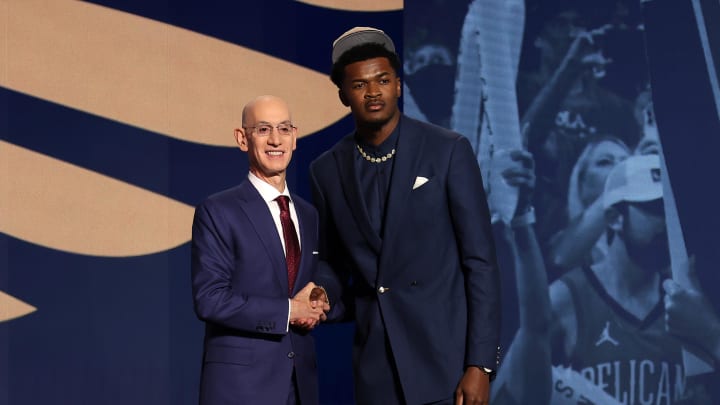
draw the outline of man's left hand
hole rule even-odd
[[[490,397],[490,376],[482,371],[479,367],[469,366],[466,370],[455,392],[455,405],[488,405]]]

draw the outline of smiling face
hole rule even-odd
[[[285,183],[286,170],[291,160],[292,154],[296,147],[297,129],[293,127],[288,134],[281,134],[276,127],[281,124],[292,125],[290,113],[287,105],[282,99],[272,96],[262,96],[249,103],[243,111],[243,128],[235,130],[236,140],[241,150],[248,153],[250,171],[259,178],[283,191]],[[261,126],[269,126],[273,129],[266,135],[262,136],[257,128]]]
[[[383,57],[378,57],[349,64],[345,68],[344,80],[339,91],[340,98],[344,105],[350,107],[359,131],[363,132],[367,130],[375,132],[383,131],[388,135],[398,122],[400,114],[398,106],[398,100],[401,94],[401,81],[387,58]]]

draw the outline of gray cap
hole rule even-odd
[[[652,201],[663,197],[663,189],[661,175],[660,160],[659,155],[636,155],[628,158],[614,167],[608,175],[606,180],[603,198],[604,208],[606,209],[621,201],[634,202],[643,202]]]
[[[395,52],[395,48],[391,39],[381,30],[370,27],[354,27],[344,33],[333,42],[332,59],[333,64],[347,51],[356,46],[371,43],[376,43],[382,45],[391,52]]]

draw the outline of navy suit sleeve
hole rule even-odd
[[[319,255],[320,260],[313,280],[317,285],[321,285],[326,291],[331,304],[331,310],[327,315],[329,321],[340,321],[347,315],[344,294],[346,277],[341,277],[338,272],[340,267],[337,262],[332,256],[336,256],[343,250],[337,244],[339,237],[330,218],[325,198],[315,173],[315,163],[310,168],[310,174],[313,203],[319,214]]]
[[[467,138],[460,137],[454,147],[448,174],[448,187],[450,210],[460,253],[462,269],[464,271],[466,294],[468,302],[468,332],[465,359],[466,365],[484,366],[495,369],[497,363],[500,323],[500,282],[489,210],[478,163]]]
[[[241,239],[239,225],[225,218],[222,211],[216,206],[207,202],[196,209],[192,230],[191,255],[192,284],[195,312],[201,320],[224,327],[250,332],[274,334],[286,334],[289,305],[288,297],[279,293],[274,295],[270,289],[260,285],[244,285],[239,289],[238,279],[249,280],[259,277],[241,277],[242,272],[261,272],[268,269],[250,269],[246,262],[236,258],[233,251],[233,239]],[[257,237],[251,234],[247,238]]]

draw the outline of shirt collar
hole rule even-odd
[[[283,195],[287,196],[292,201],[286,182],[284,189],[282,193],[278,192],[276,188],[271,185],[258,177],[251,172],[248,172],[248,179],[256,189],[264,200],[268,203],[273,202],[278,196]]]
[[[384,140],[379,146],[375,146],[364,141],[365,140],[356,133],[355,138],[356,142],[368,153],[375,156],[381,156],[386,154],[390,152],[391,150],[396,148],[397,142],[399,135],[400,121],[398,123],[386,140]]]

